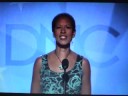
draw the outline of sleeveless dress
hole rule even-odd
[[[55,72],[51,70],[50,69],[48,65],[47,56],[47,54],[43,55],[42,56],[42,64],[40,72],[40,82],[41,92],[44,94],[64,94],[64,84],[62,76],[65,73],[63,72]],[[71,70],[66,73],[68,73],[69,79],[66,86],[66,94],[80,94],[81,90],[82,82],[82,61],[83,57],[79,55],[77,55],[77,59],[74,66]]]

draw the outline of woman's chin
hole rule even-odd
[[[62,48],[66,48],[70,47],[70,43],[64,43],[66,42],[62,43],[64,42],[60,43],[57,43],[58,46]]]

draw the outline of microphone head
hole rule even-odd
[[[63,59],[62,64],[63,69],[66,70],[68,68],[69,64],[69,63],[68,59]]]

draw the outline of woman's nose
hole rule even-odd
[[[66,32],[65,27],[62,27],[61,29],[61,33],[65,33]]]

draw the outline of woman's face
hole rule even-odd
[[[75,32],[73,32],[73,28],[72,28],[70,20],[67,18],[60,18],[56,24],[54,32],[54,36],[56,39],[57,43],[59,43],[61,45],[66,45],[70,43],[72,39],[75,35]]]

